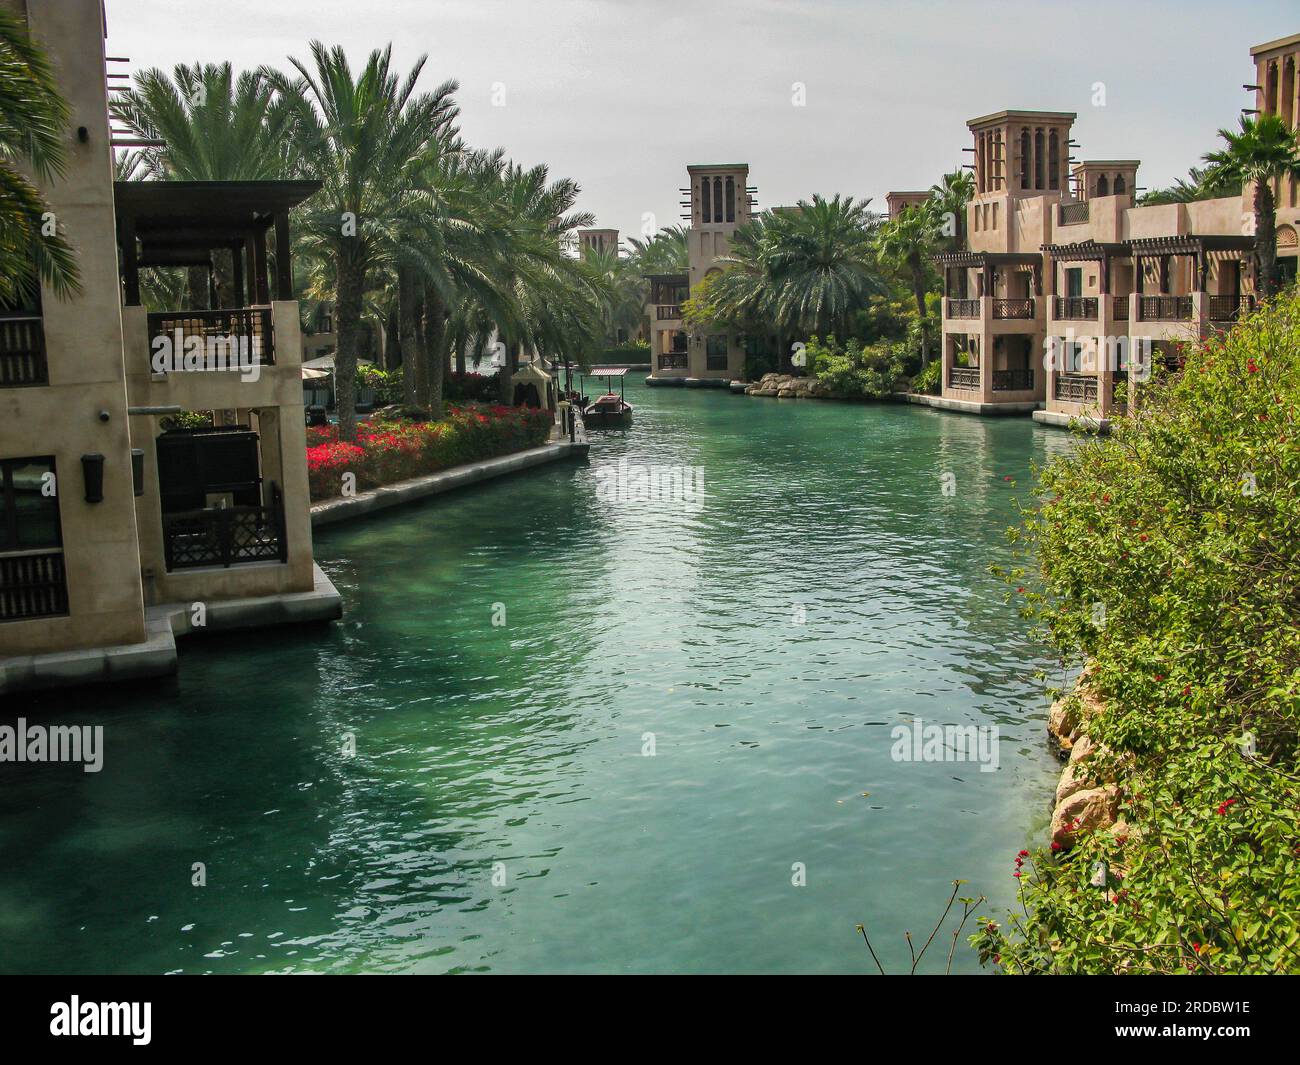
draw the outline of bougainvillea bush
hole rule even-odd
[[[1293,294],[1257,312],[1227,334],[1187,348],[1183,371],[1143,387],[1135,417],[1121,420],[1110,437],[1081,443],[1073,456],[1056,460],[1040,472],[1041,499],[1014,536],[1035,561],[1006,575],[1065,666],[1085,663],[1101,705],[1086,727],[1101,752],[1089,760],[1091,782],[1118,785],[1118,823],[1081,837],[1072,848],[1008,855],[1008,872],[1018,875],[1023,907],[1007,926],[985,921],[974,941],[984,958],[1011,973],[1300,973],[1300,313],[1300,298]]]
[[[347,474],[354,474],[356,490],[361,491],[449,468],[538,446],[546,442],[554,422],[551,413],[522,407],[474,406],[448,408],[447,418],[436,422],[364,423],[359,426],[355,442],[338,441],[336,426],[308,428],[307,433],[307,456],[311,497],[314,502],[341,496]]]

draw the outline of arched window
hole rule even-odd
[[[1034,189],[1044,189],[1043,163],[1044,159],[1044,135],[1041,128],[1035,131],[1034,156]]]
[[[1051,130],[1049,134],[1048,164],[1049,172],[1049,189],[1058,190],[1060,186],[1059,176],[1060,172],[1059,139],[1057,130]]]
[[[1126,182],[1122,174],[1116,176],[1113,187],[1113,193],[1116,195],[1124,194],[1127,190]]]
[[[735,218],[735,194],[734,179],[730,176],[726,178],[725,186],[726,190],[725,197],[725,220],[728,222],[734,222]]]
[[[1270,63],[1267,71],[1264,111],[1266,113],[1276,113],[1278,109],[1278,67],[1276,63]]]
[[[1096,195],[1100,197],[1108,196],[1110,194],[1108,177],[1103,173],[1098,179],[1097,184],[1097,190]]]
[[[701,183],[701,191],[702,213],[701,219],[703,223],[708,223],[712,221],[711,210],[711,184],[708,178],[704,178]]]
[[[1284,61],[1282,80],[1282,86],[1279,113],[1288,126],[1292,126],[1295,119],[1295,76],[1296,72],[1295,61],[1293,57],[1289,57]]]
[[[722,222],[724,219],[723,200],[723,190],[722,179],[719,177],[714,177],[713,185],[714,222]]]
[[[1020,188],[1025,189],[1030,188],[1030,135],[1028,129],[1022,129],[1020,137]]]

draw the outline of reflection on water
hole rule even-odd
[[[904,964],[902,932],[934,922],[955,877],[1007,904],[1012,853],[1044,822],[1055,766],[1046,749],[1033,646],[987,565],[1006,556],[1004,532],[1027,493],[1029,461],[1069,449],[1068,435],[1017,419],[981,419],[904,407],[768,401],[711,391],[648,389],[629,383],[638,418],[631,431],[596,434],[589,464],[552,467],[318,535],[318,557],[347,599],[347,619],[327,630],[263,633],[186,645],[177,682],[98,694],[9,701],[3,716],[105,725],[105,770],[4,764],[0,803],[0,967],[8,971],[868,971],[870,962],[853,926],[865,920],[886,967]],[[891,728],[915,720],[1000,727],[999,767],[891,761]],[[695,504],[597,497],[599,470],[620,462],[699,468],[705,495]],[[195,862],[206,868],[206,887],[192,886]],[[806,869],[806,887],[791,886],[796,862]]]

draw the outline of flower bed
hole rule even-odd
[[[308,428],[307,433],[307,457],[311,500],[320,501],[342,496],[347,474],[355,476],[354,489],[360,491],[539,446],[547,441],[553,422],[551,413],[525,407],[475,406],[451,408],[443,421],[420,423],[372,423],[359,425],[355,442],[338,441],[336,426]]]

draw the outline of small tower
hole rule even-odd
[[[891,191],[886,193],[886,199],[889,219],[894,221],[905,209],[925,203],[931,198],[931,193],[927,191]]]
[[[1076,113],[1008,110],[970,120],[967,124],[974,137],[974,167],[977,196],[1001,196],[1026,197],[1053,194],[1068,195],[1070,134]]]
[[[1139,160],[1087,160],[1075,165],[1072,170],[1075,198],[1085,200],[1114,195],[1124,195],[1133,196],[1136,185],[1136,176]]]
[[[619,247],[619,233],[618,229],[600,228],[578,230],[579,251],[584,257],[590,252],[603,252],[611,250],[617,251]]]

